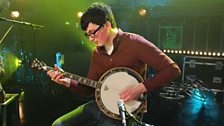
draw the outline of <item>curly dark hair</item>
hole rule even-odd
[[[85,30],[87,29],[88,25],[90,22],[98,25],[102,25],[101,26],[107,22],[105,21],[107,21],[111,22],[112,28],[115,28],[116,26],[116,24],[113,13],[112,12],[111,7],[103,3],[99,2],[96,2],[92,4],[83,14],[81,18],[81,26],[82,30],[86,31]]]

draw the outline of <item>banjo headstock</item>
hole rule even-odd
[[[47,66],[46,65],[44,62],[40,61],[39,60],[35,58],[35,59],[31,61],[30,66],[32,69],[42,70],[46,70],[43,68]]]

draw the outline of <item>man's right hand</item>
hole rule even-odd
[[[59,71],[64,71],[62,69],[55,64],[54,65],[55,70],[49,70],[47,73],[50,77],[52,81],[53,81],[59,84],[63,85],[67,87],[70,87],[70,81],[72,81],[68,78],[64,77],[62,72]]]

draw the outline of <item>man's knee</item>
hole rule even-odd
[[[65,124],[66,123],[61,120],[55,120],[52,124],[52,126],[69,126]]]

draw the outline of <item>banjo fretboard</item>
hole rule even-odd
[[[72,79],[76,80],[77,81],[82,84],[95,88],[96,88],[96,87],[98,83],[97,81],[94,81],[83,77],[78,75],[73,74],[68,72],[63,72],[62,70],[62,72],[64,76],[69,78]],[[52,67],[46,66],[41,67],[46,71],[53,70],[55,69]]]

